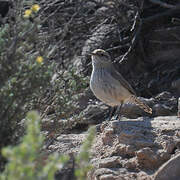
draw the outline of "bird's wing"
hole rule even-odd
[[[118,80],[123,86],[129,90],[129,92],[135,95],[137,94],[135,92],[129,83],[125,80],[121,74],[117,71],[116,70],[112,64],[111,68],[109,68],[109,73],[110,71],[111,76]]]

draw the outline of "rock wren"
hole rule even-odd
[[[111,61],[111,58],[109,54],[105,51],[101,49],[97,49],[90,53],[92,60],[92,64],[93,68],[90,81],[90,87],[96,97],[103,102],[108,105],[112,107],[119,106],[121,107],[123,103],[130,102],[130,103],[134,103],[137,105],[146,112],[152,114],[152,109],[147,105],[145,103],[138,99],[135,92],[129,83],[124,79],[120,73],[116,71]]]

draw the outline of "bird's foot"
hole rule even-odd
[[[109,107],[109,111],[107,116],[106,119],[105,117],[106,121],[111,121],[116,111],[116,107]]]
[[[115,116],[115,120],[119,120],[119,121],[124,117],[120,114],[118,114]]]

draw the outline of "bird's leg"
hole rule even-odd
[[[120,121],[121,117],[121,113],[123,102],[121,102],[120,107],[119,105],[117,109],[116,113],[117,111],[116,120],[119,119]]]
[[[109,114],[108,118],[109,122],[111,120],[116,110],[116,107],[109,107],[109,109],[108,116]]]

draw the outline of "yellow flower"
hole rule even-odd
[[[41,7],[37,4],[34,4],[31,8],[32,11],[34,12],[38,12],[40,8]]]
[[[41,64],[43,61],[43,57],[42,56],[38,56],[36,59],[37,63]]]
[[[32,10],[31,9],[27,9],[25,12],[24,16],[25,18],[29,18],[31,16],[32,12]]]

